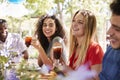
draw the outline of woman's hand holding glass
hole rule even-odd
[[[31,44],[32,37],[30,36],[26,36],[25,39],[25,44],[28,48]]]
[[[58,46],[53,46],[53,53],[54,63],[54,67],[58,67],[60,64],[60,60],[62,52],[62,46],[60,45],[56,45]]]
[[[37,38],[33,37],[32,36],[31,45],[37,49],[38,49],[42,46],[41,45],[38,40]]]

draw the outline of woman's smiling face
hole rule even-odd
[[[72,21],[72,34],[75,36],[84,36],[84,17],[80,12],[76,14]]]
[[[51,38],[52,34],[53,36],[56,30],[55,20],[54,20],[51,18],[46,18],[43,23],[43,28],[42,26],[43,33],[47,38]]]

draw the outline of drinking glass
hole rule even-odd
[[[54,46],[53,49],[53,56],[55,60],[55,63],[54,63],[56,67],[60,65],[60,61],[59,63],[62,52],[62,46]]]
[[[30,36],[26,36],[25,39],[25,43],[28,48],[31,44],[32,37]]]

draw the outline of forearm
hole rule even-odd
[[[92,80],[99,80],[99,74],[101,71],[102,65],[100,64],[95,64],[97,65],[93,65],[91,68],[91,70],[96,71],[96,75],[94,76]]]
[[[32,39],[31,44],[33,46],[37,49],[39,53],[38,60],[38,65],[40,61],[39,61],[40,59],[43,63],[44,64],[47,66],[49,66],[51,69],[53,66],[52,61],[50,60],[43,48],[37,39]]]
[[[44,50],[40,45],[37,49],[38,49],[39,55],[38,60],[39,60],[41,59],[43,63],[51,68],[53,67],[53,63],[52,62],[46,54]],[[38,61],[38,62],[39,62],[39,61]]]
[[[41,68],[43,64],[43,63],[40,57],[40,54],[38,57],[38,64]]]

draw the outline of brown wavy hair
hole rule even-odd
[[[55,15],[49,15],[45,14],[47,15],[42,15],[39,19],[37,23],[36,28],[35,35],[39,36],[38,37],[38,39],[45,51],[46,52],[47,52],[49,45],[50,44],[47,38],[43,33],[42,29],[43,27],[43,23],[45,19],[50,18],[54,20],[55,22],[56,28],[56,32],[51,36],[50,41],[53,41],[51,40],[57,36],[61,37],[62,38],[66,37],[65,36],[65,32],[62,25],[59,20]]]

